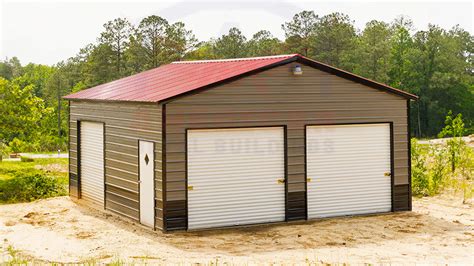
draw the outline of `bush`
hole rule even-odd
[[[29,171],[17,172],[16,176],[12,178],[0,180],[0,202],[19,202],[32,201],[38,199],[56,196],[66,195],[67,192],[65,187],[59,183],[57,178],[44,174],[44,173],[32,170],[27,170]]]
[[[455,188],[462,190],[463,194],[463,203],[467,203],[467,202],[472,196],[474,192],[474,182],[473,178],[474,174],[474,150],[470,147],[465,144],[461,146],[459,154],[458,165],[453,175],[453,180],[455,184]]]
[[[429,178],[428,195],[434,195],[439,193],[446,180],[449,175],[448,167],[449,163],[447,150],[446,145],[439,144],[437,145],[430,145],[428,154],[430,159],[429,168],[428,175],[429,173]]]
[[[18,153],[24,151],[26,148],[27,144],[23,141],[17,138],[14,138],[13,140],[9,142],[9,149],[14,153]]]
[[[33,158],[25,157],[26,156],[21,156],[20,158],[21,162],[32,162],[35,160]]]
[[[412,169],[411,167],[412,173],[412,194],[416,196],[425,196],[429,194],[429,176],[427,173],[427,164],[426,159],[427,149],[424,145],[419,144],[417,140],[413,138],[411,141],[411,157]]]

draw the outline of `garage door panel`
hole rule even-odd
[[[80,143],[81,183],[81,198],[95,204],[104,205],[104,167],[103,146],[104,142],[103,137],[103,124],[100,123],[81,121],[80,128]]]
[[[311,126],[307,128],[307,177],[312,179],[308,184],[308,217],[312,218],[359,214],[391,211],[391,177],[384,174],[391,171],[390,138],[390,124],[367,124],[360,125]]]
[[[194,188],[188,192],[188,229],[193,229],[282,221],[285,217],[284,199],[285,191],[285,186],[276,181],[284,178],[285,169],[284,162],[284,128],[248,128],[230,129],[192,130],[188,131],[188,185]]]

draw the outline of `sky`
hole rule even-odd
[[[23,64],[34,63],[51,65],[76,55],[80,49],[90,43],[95,43],[103,28],[103,24],[118,17],[125,17],[134,24],[138,24],[141,19],[150,15],[158,15],[172,22],[181,21],[202,41],[225,34],[230,27],[238,27],[248,39],[256,32],[263,29],[268,30],[276,37],[283,39],[284,35],[281,24],[292,19],[293,15],[303,10],[313,10],[320,16],[334,12],[340,12],[348,14],[360,31],[368,21],[375,19],[390,22],[398,16],[404,14],[412,19],[416,30],[425,30],[430,22],[448,30],[457,24],[473,34],[473,1],[467,1],[383,1],[363,1],[359,0],[331,1],[247,1],[243,0],[231,1],[158,1],[140,0],[136,1],[126,0],[117,1],[109,0],[94,1],[88,0],[83,1],[71,0],[67,1],[41,0],[0,0],[0,59],[18,57]]]

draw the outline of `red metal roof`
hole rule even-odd
[[[337,75],[338,73],[347,78],[354,78],[356,82],[367,83],[375,85],[376,88],[381,87],[406,97],[416,99],[417,96],[395,89],[383,84],[378,83],[306,58],[296,54],[284,55],[260,57],[234,59],[176,62],[104,84],[65,96],[64,98],[68,100],[93,100],[116,101],[155,102],[159,102],[201,88],[205,87],[250,73],[257,70],[261,70],[284,64],[293,61],[301,61]]]

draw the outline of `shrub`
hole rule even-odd
[[[446,145],[442,145],[438,144],[439,145],[430,145],[428,154],[430,159],[428,175],[429,175],[429,179],[428,194],[433,195],[438,194],[449,173],[447,165],[448,165],[447,153]]]
[[[458,114],[455,118],[453,115],[452,111],[449,111],[445,121],[445,126],[442,130],[437,136],[441,138],[446,137],[452,137],[447,142],[448,147],[449,151],[449,158],[451,166],[451,171],[454,173],[459,162],[459,155],[463,146],[464,142],[461,138],[466,132],[465,125],[462,119],[462,114]]]
[[[472,196],[474,192],[474,185],[473,181],[474,171],[474,152],[472,148],[468,146],[464,143],[460,149],[459,156],[458,165],[453,176],[454,181],[456,185],[456,188],[460,188],[463,193],[463,203],[466,203]]]
[[[427,173],[427,165],[426,158],[427,150],[425,146],[419,144],[417,140],[413,138],[411,141],[411,157],[412,169],[412,191],[413,195],[418,196],[425,196],[429,194],[429,177]]]
[[[25,150],[27,145],[26,144],[25,142],[17,138],[14,138],[13,140],[9,142],[9,147],[12,153],[17,153],[21,152]]]
[[[9,151],[8,145],[7,145],[2,141],[0,139],[0,161],[2,161],[3,157],[7,157],[8,155],[8,149]]]
[[[35,160],[33,158],[25,157],[26,156],[21,156],[20,158],[21,162],[32,162]]]
[[[66,188],[58,182],[57,178],[45,174],[39,171],[29,170],[22,172],[18,171],[15,177],[6,179],[0,180],[0,202],[17,202],[32,201],[38,199],[51,197],[55,196],[66,195]]]

